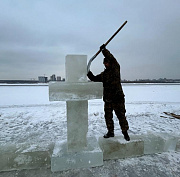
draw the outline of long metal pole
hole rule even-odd
[[[105,44],[105,46],[108,45],[108,44],[116,35],[124,26],[127,22],[126,20],[121,26],[111,37]],[[100,48],[99,50],[89,61],[87,67],[87,74],[89,72],[91,63],[98,55],[101,51]]]

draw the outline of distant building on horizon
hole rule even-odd
[[[56,81],[56,77],[54,73],[51,77],[50,75],[50,81]]]
[[[47,83],[48,81],[48,77],[43,76],[39,76],[38,79],[39,82],[42,83]]]
[[[61,76],[57,76],[57,81],[61,81]]]

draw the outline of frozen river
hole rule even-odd
[[[41,149],[47,149],[58,140],[62,141],[66,140],[67,135],[66,102],[49,102],[48,95],[49,90],[47,85],[42,86],[15,85],[11,86],[7,85],[0,85],[0,144],[9,147],[13,144],[17,146],[21,144],[27,146],[30,150],[37,146]],[[166,133],[179,137],[180,127],[179,120],[165,114],[163,113],[168,112],[180,115],[180,84],[123,84],[123,89],[126,96],[126,115],[130,127],[129,131],[130,137],[135,134]],[[121,176],[125,177],[127,172],[132,176],[135,174],[143,174],[140,176],[147,176],[148,173],[152,176],[171,176],[173,177],[179,174],[180,152],[170,152],[165,154],[159,155],[145,156],[138,158],[128,158],[123,160],[109,161],[105,161],[103,166],[99,168],[91,168],[86,171],[76,170],[78,176],[93,176],[92,174],[103,174],[101,176]],[[101,100],[93,100],[89,101],[88,114],[88,136],[95,136],[97,139],[106,133],[106,127],[104,119],[103,101]],[[115,130],[115,136],[122,136],[116,116],[114,114]],[[53,176],[49,169],[36,172],[39,176]],[[1,173],[0,176],[15,176],[19,173],[19,177],[24,171],[15,172]],[[74,176],[74,171],[68,171],[59,174],[62,176]],[[31,175],[31,171],[25,171]],[[33,172],[31,176],[36,176]],[[132,169],[127,171],[123,169]],[[105,175],[107,171],[109,175]],[[90,174],[92,175],[86,175],[86,173]]]
[[[180,84],[122,84],[123,86],[124,94],[125,92],[126,103],[143,102],[175,102],[179,102],[180,104],[180,95],[179,97],[180,89]],[[50,104],[48,94],[49,94],[49,90],[48,85],[10,85],[0,85],[0,106],[19,105],[46,104]]]

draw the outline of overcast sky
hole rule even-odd
[[[180,0],[153,0],[149,1],[141,0],[64,0],[0,0],[0,79],[29,79],[33,78],[38,79],[38,76],[44,75],[48,77],[53,74],[57,76],[65,77],[65,56],[69,54],[84,54],[88,56],[88,60],[99,50],[99,46],[106,42],[117,29],[127,20],[128,22],[112,41],[106,46],[116,58],[121,66],[121,75],[122,79],[134,80],[135,79],[152,79],[165,78],[180,79]],[[100,73],[104,68],[102,61],[104,55],[100,54],[93,62],[91,66],[91,71],[95,74]]]

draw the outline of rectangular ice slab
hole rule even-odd
[[[54,145],[52,144],[49,145],[49,147],[45,148],[41,145],[35,144],[6,144],[0,146],[0,171],[7,171],[16,170],[29,169],[48,168],[50,168],[51,164],[51,157]]]
[[[144,144],[144,154],[150,154],[164,152],[164,148],[165,142],[163,138],[159,136],[151,134],[148,134],[143,136]]]
[[[87,146],[87,141],[86,137],[88,130],[88,101],[86,100],[84,101],[68,101],[66,102],[67,108],[67,133],[68,147],[68,151],[79,151],[83,149],[83,148]]]
[[[144,144],[142,140],[141,139],[133,138],[131,135],[131,141],[128,142],[123,139],[123,137],[117,136],[117,137],[105,139],[102,137],[99,138],[99,143],[101,150],[102,148],[103,154],[103,158],[104,160],[111,159],[117,159],[129,157],[140,156],[144,154]]]
[[[87,82],[87,55],[67,55],[66,58],[65,66],[66,68],[66,82]]]
[[[52,101],[59,101],[78,100],[84,100],[97,99],[101,99],[102,97],[103,91],[103,87],[102,83],[92,82],[81,82],[77,83],[59,82],[50,82],[49,85],[49,100]]]
[[[166,133],[159,133],[161,134],[157,134],[164,139],[164,152],[171,151],[175,151],[176,150],[176,146],[179,138],[176,136]]]
[[[176,145],[176,151],[180,152],[180,139],[179,139]]]
[[[144,143],[144,154],[148,154],[159,153],[163,152],[172,151],[172,150],[175,151],[177,142],[178,141],[177,137],[170,135],[166,133],[160,133],[152,134],[154,133],[150,133],[142,136]]]
[[[65,142],[57,142],[55,146],[51,160],[51,171],[53,172],[67,170],[69,169],[84,168],[99,166],[103,165],[103,154],[101,150],[98,145],[97,141],[95,137],[90,137],[86,140],[88,140],[88,144],[87,146],[84,150],[77,152],[68,152],[67,149],[67,143]]]

